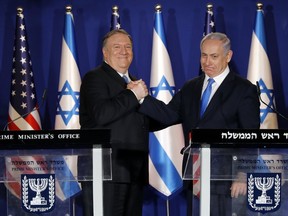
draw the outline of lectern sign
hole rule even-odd
[[[256,212],[265,213],[277,211],[280,207],[281,203],[281,173],[247,173],[247,194],[248,208],[252,211]]]
[[[21,190],[22,192],[21,197],[22,207],[26,212],[33,213],[45,213],[49,212],[53,210],[55,206],[55,200],[56,196],[55,191],[55,174],[22,174],[21,177]]]

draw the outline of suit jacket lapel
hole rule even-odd
[[[109,77],[110,77],[118,83],[123,87],[126,88],[127,85],[123,78],[118,74],[116,70],[114,70],[111,66],[104,62],[103,61],[102,66],[104,69],[104,70]]]

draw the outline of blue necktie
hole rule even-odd
[[[212,84],[215,82],[214,79],[210,78],[208,80],[208,84],[204,92],[203,93],[201,103],[201,110],[200,114],[201,118],[206,109],[208,105],[209,99],[211,94],[212,88]]]
[[[129,80],[127,76],[125,75],[123,75],[122,77],[128,85],[129,81]]]

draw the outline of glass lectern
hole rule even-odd
[[[5,131],[0,134],[0,158],[1,169],[0,178],[1,188],[6,194],[5,202],[7,215],[11,216],[34,215],[44,214],[45,215],[64,215],[69,216],[76,215],[74,206],[75,204],[74,197],[81,192],[81,184],[84,182],[93,182],[93,197],[89,200],[93,201],[94,215],[103,215],[102,186],[102,180],[112,180],[110,137],[110,130],[94,130],[65,130],[43,131]]]
[[[282,130],[244,130],[196,129],[191,131],[192,136],[190,144],[184,151],[184,156],[185,162],[184,169],[183,180],[187,181],[191,181],[191,191],[194,195],[194,200],[198,198],[201,202],[198,206],[194,203],[192,203],[193,208],[199,208],[199,215],[204,216],[214,215],[212,213],[216,211],[228,212],[233,216],[264,215],[286,216],[288,209],[288,188],[287,184],[288,174],[288,131]],[[238,196],[231,198],[231,188],[237,188],[240,192]],[[215,197],[224,197],[224,200],[216,200]],[[218,209],[223,208],[223,211]],[[197,182],[199,187],[197,189]]]

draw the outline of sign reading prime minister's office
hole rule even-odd
[[[94,146],[94,145],[105,144],[104,148],[110,148],[110,130],[108,129],[86,130],[73,129],[69,130],[49,130],[41,131],[43,130],[33,131],[5,131],[0,134],[0,143],[6,145],[0,145],[0,149],[6,150],[11,149],[55,149],[80,148],[90,148]]]

